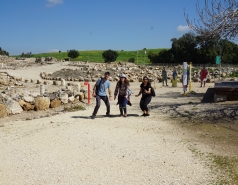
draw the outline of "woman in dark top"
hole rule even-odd
[[[151,93],[151,85],[149,81],[148,77],[144,76],[143,79],[143,81],[141,85],[140,86],[140,90],[138,95],[134,95],[137,97],[141,95],[139,94],[142,94],[142,97],[140,101],[140,107],[143,112],[142,116],[149,116],[148,104],[150,103],[152,98]]]

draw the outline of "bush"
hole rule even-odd
[[[135,62],[135,58],[131,57],[132,58],[129,58],[128,62],[133,63]]]
[[[72,50],[68,51],[68,57],[75,59],[76,58],[79,56],[79,52],[76,50]]]
[[[105,62],[108,63],[116,61],[117,57],[118,57],[118,53],[115,51],[109,49],[109,50],[104,51],[102,54],[102,56]]]

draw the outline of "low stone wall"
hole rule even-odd
[[[48,109],[51,108],[55,108],[61,106],[61,105],[75,102],[84,100],[87,96],[87,90],[84,90],[81,86],[81,84],[74,84],[72,83],[64,86],[60,86],[60,90],[53,92],[45,92],[43,86],[44,88],[44,85],[40,86],[39,91],[41,93],[31,93],[28,91],[20,92],[18,91],[18,87],[14,86],[9,86],[4,90],[0,93],[0,118],[5,117],[9,115],[19,114],[25,111],[35,110],[35,111]],[[31,81],[27,81],[27,83],[32,83]]]

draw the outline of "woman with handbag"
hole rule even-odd
[[[142,95],[140,102],[140,107],[143,112],[142,116],[149,116],[150,114],[149,115],[148,105],[151,101],[152,98],[151,91],[152,88],[148,78],[149,77],[145,76],[143,77],[143,81],[140,86],[140,90],[138,95],[134,95],[137,97],[140,96],[141,93]]]

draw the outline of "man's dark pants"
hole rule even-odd
[[[97,116],[96,115],[100,107],[101,102],[101,98],[103,100],[107,108],[107,110],[106,115],[110,115],[110,105],[109,101],[108,96],[98,96],[97,94],[96,99],[96,105],[94,109],[93,116]]]

